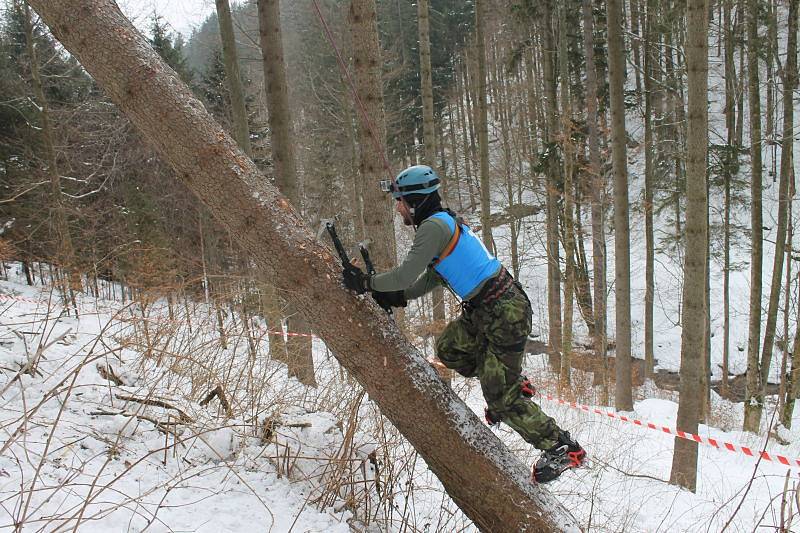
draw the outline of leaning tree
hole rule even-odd
[[[578,530],[577,524],[566,509],[546,491],[531,484],[527,470],[454,393],[369,296],[355,297],[340,285],[340,267],[330,250],[318,241],[297,212],[208,113],[177,75],[165,64],[121,12],[113,0],[29,0],[59,40],[80,62],[175,171],[178,178],[202,200],[257,265],[275,272],[275,285],[287,294],[295,306],[387,416],[419,452],[456,503],[484,531],[535,531]]]

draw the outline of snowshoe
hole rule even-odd
[[[545,450],[541,456],[536,462],[532,471],[532,480],[538,483],[547,483],[557,478],[566,470],[579,467],[584,464],[586,457],[586,452],[566,431],[560,431],[557,444],[549,450]]]

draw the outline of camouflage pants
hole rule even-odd
[[[522,382],[521,369],[526,339],[531,330],[532,320],[531,304],[520,285],[516,282],[507,292],[490,304],[473,309],[465,309],[461,316],[447,326],[437,341],[437,355],[446,366],[466,377],[478,377],[489,410],[518,433],[526,441],[540,449],[548,449],[556,444],[558,427],[554,420],[543,412],[537,404],[521,395],[520,386]]]

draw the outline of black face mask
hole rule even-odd
[[[408,204],[413,210],[413,217],[414,225],[419,226],[425,220],[435,213],[440,212],[444,210],[441,204],[441,198],[437,191],[427,195],[407,195],[405,198]]]

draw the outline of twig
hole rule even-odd
[[[166,426],[174,426],[180,423],[176,421],[161,421],[148,415],[135,413],[131,413],[124,411],[116,411],[118,412],[111,411],[99,410],[97,411],[93,411],[87,414],[94,416],[119,416],[130,417],[150,422],[160,431],[163,433],[178,436],[177,431]]]
[[[170,404],[162,400],[150,398],[141,398],[139,397],[121,394],[116,394],[115,398],[125,401],[131,401],[147,405],[155,406],[174,410],[178,412],[183,422],[194,422],[194,419],[181,409]]]
[[[757,470],[763,458],[763,454],[758,454],[758,458],[754,467],[753,472],[746,486],[746,489],[733,513],[720,531],[722,533],[728,528],[741,508],[754,482]],[[777,407],[773,412],[767,432],[767,436],[762,449],[766,449],[770,439],[770,435],[774,422],[777,411]]]
[[[222,387],[222,385],[217,385],[200,403],[201,407],[207,405],[214,397],[218,398],[220,403],[225,410],[226,414],[229,418],[233,418],[233,412]]]

